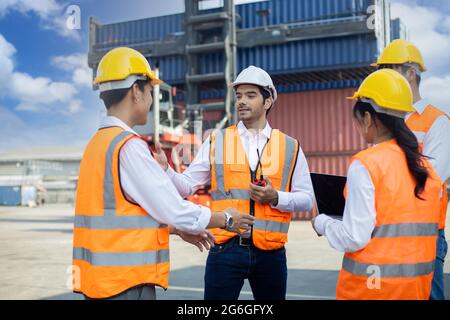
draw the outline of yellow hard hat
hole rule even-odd
[[[360,100],[369,100],[375,108],[377,112],[387,113],[388,114],[401,117],[410,112],[414,112],[412,90],[407,80],[401,74],[394,70],[390,69],[381,69],[374,72],[365,79],[353,97],[349,97],[349,99]]]
[[[391,42],[384,50],[375,64],[372,64],[372,66],[377,66],[389,64],[397,64],[399,65],[409,63],[414,63],[418,65],[421,72],[425,72],[427,70],[421,53],[415,45],[410,42],[398,39]]]
[[[141,53],[136,50],[126,47],[119,47],[109,51],[101,60],[97,69],[97,75],[93,83],[100,85],[100,91],[104,91],[116,89],[129,88],[137,80],[143,80],[148,79],[153,86],[164,82],[158,79],[152,71],[148,61]]]

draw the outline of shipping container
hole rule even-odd
[[[273,128],[277,128],[298,140],[303,151],[306,155],[310,170],[312,172],[342,175],[346,175],[347,170],[351,157],[358,152],[367,147],[363,139],[357,132],[352,119],[352,109],[354,102],[346,98],[353,95],[356,88],[284,93],[279,94],[277,101],[267,118]],[[220,120],[222,116],[221,111],[210,111],[203,114],[203,122]],[[206,103],[221,101],[216,99],[202,101]]]
[[[304,152],[309,156],[313,158],[317,157],[338,156],[342,158],[362,149],[365,145],[362,139],[356,131],[352,122],[352,110],[353,102],[345,98],[353,95],[355,89],[340,89],[337,90],[310,91],[284,94],[280,94],[279,98],[276,103],[268,118],[272,126],[280,129],[286,133],[298,139]],[[323,168],[327,167],[326,163],[317,166]]]
[[[244,48],[239,47],[237,51],[237,70],[239,71],[250,65],[255,65],[263,68],[274,76],[316,71],[362,68],[366,68],[377,58],[380,42],[372,31],[367,33],[358,33],[337,37],[323,35],[324,38],[294,41],[288,43]],[[287,28],[302,26],[319,25],[340,21],[365,21],[368,17],[367,8],[374,0],[342,0],[338,1],[324,0],[272,0],[240,5],[236,6],[238,28],[242,29],[257,28],[274,25],[285,24]],[[105,52],[114,47],[121,46],[133,46],[138,49],[144,48],[146,43],[166,39],[180,35],[184,32],[185,18],[184,13],[166,16],[149,18],[106,25],[97,25],[93,44],[97,52]],[[172,85],[179,85],[185,83],[186,67],[186,61],[183,55],[152,57],[152,65],[159,65],[161,79]],[[201,73],[212,73],[222,71],[224,64],[222,52],[202,54],[199,60]],[[340,79],[356,80],[361,77],[356,74],[352,77],[344,73]],[[301,81],[295,82],[317,82],[317,80]],[[265,10],[269,15],[260,14]],[[206,97],[210,99],[215,97]]]
[[[403,23],[399,18],[398,18],[391,21],[391,40],[400,39],[406,40],[407,38],[407,31],[406,27]]]
[[[305,25],[319,21],[323,23],[367,15],[367,9],[374,1],[370,0],[271,0],[252,3],[237,5],[236,10],[238,17],[237,22],[238,28],[244,29],[255,28],[285,23],[301,23]],[[185,14],[178,14],[154,17],[97,26],[95,35],[97,47],[103,50],[122,45],[134,45],[157,40],[184,32]],[[265,10],[269,13],[266,17],[260,13]],[[205,13],[218,11],[214,9],[205,11]]]
[[[0,205],[3,206],[20,206],[21,204],[21,187],[19,186],[0,186]]]

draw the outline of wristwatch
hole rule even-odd
[[[224,213],[226,217],[226,219],[225,230],[230,231],[231,231],[231,230],[233,226],[234,220],[233,216],[226,211],[224,211]]]

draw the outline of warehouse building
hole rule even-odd
[[[0,205],[28,205],[32,206],[45,203],[74,203],[76,186],[83,149],[77,148],[60,147],[58,148],[47,148],[15,150],[6,153],[0,154]]]

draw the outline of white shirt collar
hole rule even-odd
[[[422,114],[427,106],[429,105],[429,101],[426,99],[422,99],[420,100],[414,104],[414,109],[420,114]]]
[[[252,134],[246,127],[241,120],[239,123],[237,124],[238,134],[241,136],[249,136],[249,137],[253,136]],[[267,120],[266,123],[266,124],[263,130],[259,132],[260,136],[262,134],[265,138],[269,139],[270,138],[272,129]]]
[[[107,117],[103,117],[100,122],[100,128],[102,128],[116,126],[123,128],[126,131],[130,132],[134,134],[139,135],[138,133],[137,133],[121,120],[118,118],[114,116],[105,116]]]

